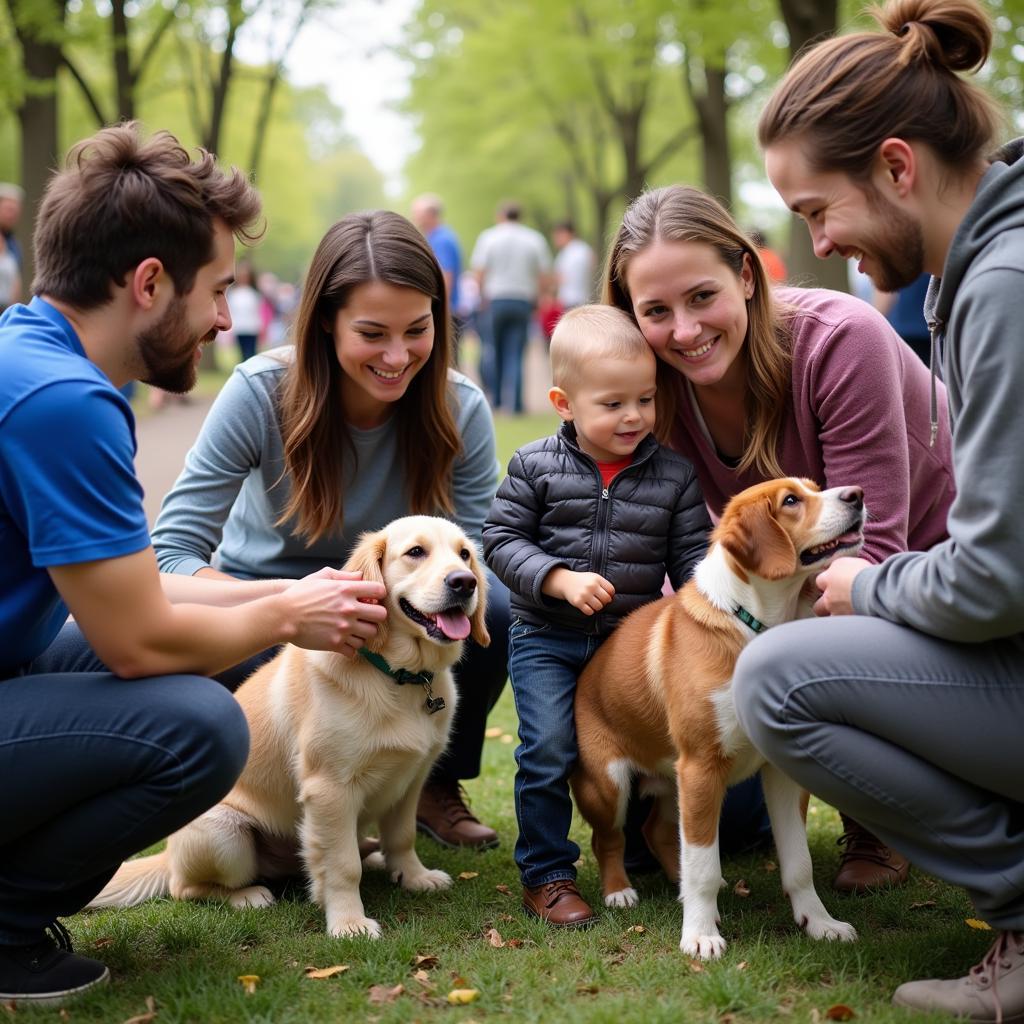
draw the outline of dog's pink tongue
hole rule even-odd
[[[436,621],[438,626],[447,638],[454,640],[464,639],[469,635],[471,628],[470,622],[466,614],[460,611],[450,611],[437,614]]]

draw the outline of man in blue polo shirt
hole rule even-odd
[[[165,131],[145,141],[133,124],[103,130],[71,150],[65,170],[52,177],[40,207],[34,242],[37,273],[30,304],[11,306],[0,319],[0,804],[0,1000],[51,1006],[108,979],[105,965],[72,952],[67,931],[57,920],[86,906],[124,859],[176,830],[225,795],[244,765],[248,747],[247,726],[233,697],[210,676],[282,641],[351,654],[377,631],[383,587],[328,568],[300,581],[230,582],[158,574],[134,470],[135,439],[132,412],[117,388],[136,378],[179,393],[194,385],[200,348],[231,325],[224,294],[234,275],[234,240],[251,241],[260,198],[239,171],[223,172],[202,149],[193,157]]]

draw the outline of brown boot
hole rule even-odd
[[[907,881],[910,863],[896,851],[889,847],[853,819],[845,815],[841,815],[844,831],[837,841],[838,845],[845,847],[841,856],[839,869],[833,881],[833,888],[839,892],[860,893],[886,885],[902,885]]]
[[[458,781],[427,781],[420,795],[417,810],[417,829],[444,846],[451,848],[469,847],[481,850],[496,847],[499,843],[498,833],[480,822],[472,813],[467,805],[465,795]]]
[[[596,922],[596,916],[590,907],[582,898],[574,881],[570,879],[561,879],[536,887],[523,887],[523,908],[528,915],[538,918],[555,927],[572,928],[586,927]]]

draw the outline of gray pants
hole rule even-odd
[[[974,645],[949,643],[876,618],[850,616],[793,622],[773,628],[746,647],[735,668],[734,693],[739,722],[765,757],[810,791],[856,819],[927,872],[966,889],[981,917],[998,929],[1024,929],[1024,638],[1018,637]]]

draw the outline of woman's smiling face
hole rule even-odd
[[[333,329],[337,357],[343,373],[342,392],[347,421],[358,427],[375,426],[389,417],[393,404],[404,396],[413,378],[425,365],[432,351],[435,331],[430,297],[414,288],[373,281],[359,285],[352,290],[345,305],[336,312]]]
[[[657,240],[629,260],[624,277],[637,323],[656,355],[699,387],[740,382],[743,378],[743,352],[748,326],[747,300],[753,295],[754,283],[748,255],[739,276],[723,262],[714,246],[698,242]]]

